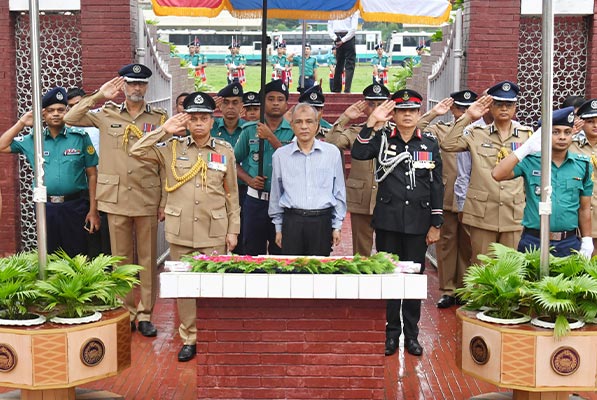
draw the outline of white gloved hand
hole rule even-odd
[[[581,246],[579,252],[582,255],[589,259],[591,259],[594,248],[593,241],[592,237],[582,237],[581,242]]]
[[[539,129],[520,147],[513,152],[520,161],[530,154],[541,151],[541,133],[543,132]]]

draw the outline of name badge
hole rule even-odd
[[[184,161],[189,161],[189,158],[187,157],[182,156],[178,156],[177,159],[177,160]]]
[[[249,144],[255,144],[259,143],[259,139],[249,139]]]
[[[77,155],[81,154],[81,151],[78,149],[74,149],[70,148],[72,149],[66,149],[63,154],[66,156],[71,155]]]
[[[536,176],[540,177],[541,175],[541,171],[539,170],[533,170],[532,172],[532,176]]]
[[[111,128],[120,128],[123,126],[120,124],[111,124]]]

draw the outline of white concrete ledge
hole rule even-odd
[[[427,299],[427,275],[397,273],[372,275],[338,274],[331,275],[321,274],[253,274],[223,273],[163,272],[160,276],[160,297],[165,298],[285,298],[310,299]]]

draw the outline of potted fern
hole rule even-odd
[[[0,325],[10,325],[29,326],[42,324],[46,321],[44,316],[29,312],[31,307],[38,298],[38,293],[35,285],[38,272],[38,257],[36,252],[27,252],[25,253],[20,253],[4,258],[0,258],[0,310]]]
[[[113,307],[118,304],[118,298],[126,295],[138,282],[136,274],[142,267],[135,265],[128,265],[118,266],[110,270],[124,258],[120,257],[101,255],[91,260],[82,254],[71,258],[63,251],[59,251],[50,256],[46,271],[48,275],[46,279],[37,281],[37,287],[41,299],[45,301],[45,310],[56,314],[51,320],[52,322],[69,324],[93,322],[101,318],[100,310],[105,310]]]
[[[455,292],[465,302],[468,309],[477,309],[485,310],[477,313],[477,318],[484,321],[505,324],[518,324],[528,322],[531,318],[517,311],[526,283],[525,279],[527,262],[523,253],[494,242],[490,247],[490,256],[482,255],[478,256],[482,263],[468,268],[463,280],[464,286]]]

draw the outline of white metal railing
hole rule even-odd
[[[458,9],[454,15],[454,21],[451,26],[449,35],[445,46],[440,57],[437,62],[432,65],[432,73],[428,76],[427,98],[427,110],[431,110],[436,104],[444,98],[448,97],[450,93],[460,90],[460,67],[462,55],[462,10]],[[451,119],[450,115],[446,114],[439,118],[445,121]]]
[[[137,46],[136,50],[137,62],[145,65],[153,71],[146,95],[147,102],[154,107],[158,107],[166,110],[169,114],[172,109],[172,77],[169,70],[167,61],[163,60],[159,54],[154,40],[145,22],[143,11],[139,8],[138,15]],[[158,225],[157,251],[158,257],[157,263],[160,264],[166,259],[169,254],[169,246],[165,238],[164,222]]]

